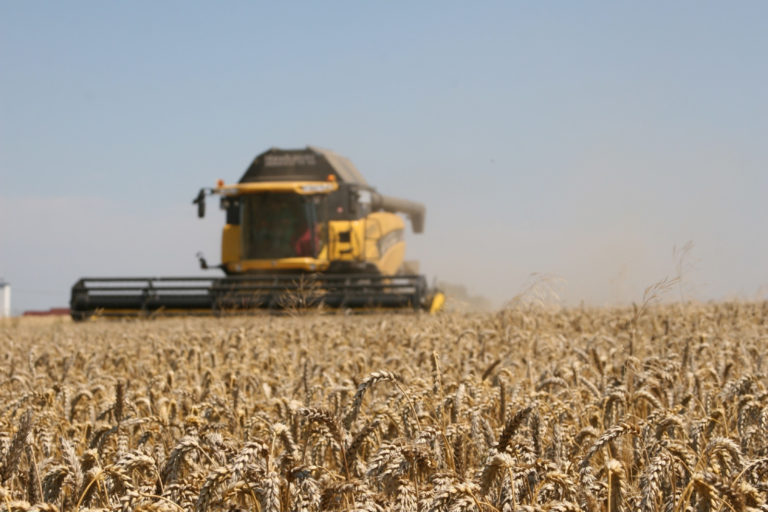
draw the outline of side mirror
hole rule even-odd
[[[209,268],[209,267],[206,260],[203,255],[202,252],[198,252],[195,256],[199,259],[200,268],[204,270]]]
[[[197,204],[197,213],[199,218],[203,218],[205,215],[205,190],[201,189],[197,196],[193,201],[193,204]]]

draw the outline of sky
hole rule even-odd
[[[254,156],[269,148],[326,147],[348,157],[381,193],[423,202],[428,207],[425,234],[407,233],[408,259],[416,259],[429,279],[461,284],[500,305],[524,291],[532,282],[547,286],[564,304],[625,304],[641,300],[644,288],[666,277],[683,276],[671,298],[684,300],[761,299],[768,298],[768,143],[768,39],[766,2],[448,2],[154,2],[1,2],[0,7],[0,277],[13,285],[13,312],[67,305],[71,286],[82,276],[200,275],[195,253],[202,251],[211,263],[218,262],[224,213],[212,207],[204,220],[197,219],[191,201],[201,187],[237,181]]]

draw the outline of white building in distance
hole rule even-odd
[[[5,282],[0,278],[0,318],[6,318],[11,316],[11,288],[10,283]]]

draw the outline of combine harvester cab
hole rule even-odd
[[[257,156],[237,184],[218,183],[215,188],[201,189],[195,200],[200,218],[205,216],[206,196],[218,195],[227,219],[222,232],[221,263],[212,267],[200,256],[201,268],[220,269],[224,277],[82,278],[73,286],[70,307],[75,321],[96,315],[109,316],[222,314],[235,314],[258,309],[326,308],[367,310],[404,309],[438,311],[444,302],[443,294],[428,287],[424,276],[418,274],[417,265],[405,261],[405,223],[399,213],[407,216],[415,233],[424,232],[425,207],[419,203],[382,195],[369,185],[349,160],[328,150],[313,147],[297,150],[271,149]]]

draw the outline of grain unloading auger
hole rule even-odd
[[[271,149],[257,156],[237,184],[218,183],[215,188],[201,189],[195,200],[200,218],[204,216],[207,195],[219,195],[221,208],[226,211],[226,222],[222,232],[221,263],[212,267],[200,256],[201,268],[221,269],[226,276],[210,277],[82,278],[73,286],[70,304],[72,318],[80,320],[96,315],[109,316],[220,314],[236,314],[251,310],[317,307],[372,310],[396,309],[439,311],[445,299],[442,293],[429,288],[425,276],[417,274],[416,264],[405,261],[404,220],[398,213],[408,216],[414,233],[422,233],[426,211],[422,204],[382,195],[369,185],[349,160],[328,150],[308,146],[299,150]]]

